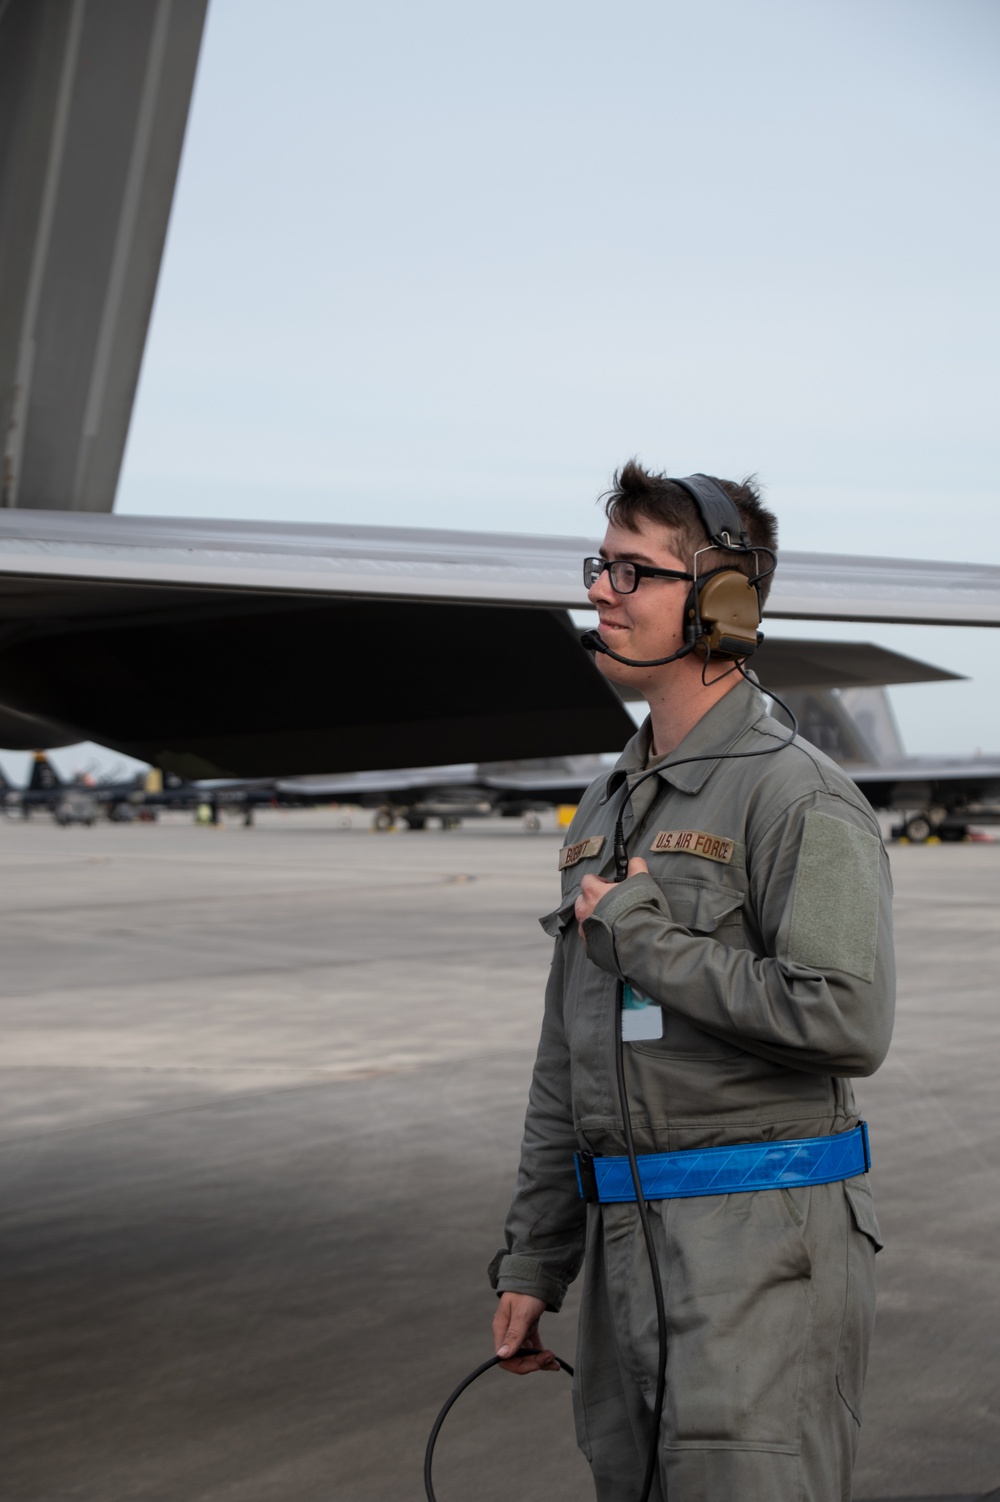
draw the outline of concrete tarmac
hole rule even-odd
[[[534,920],[556,903],[556,835],[496,821],[455,831],[375,835],[321,812],[263,815],[257,827],[195,828],[189,821],[60,830],[46,820],[0,821],[0,924],[3,933],[0,1200],[5,1315],[0,1353],[0,1496],[30,1502],[420,1502],[423,1443],[439,1405],[460,1377],[488,1356],[494,1298],[485,1280],[511,1186],[550,946]],[[880,1303],[855,1497],[968,1502],[1000,1486],[1000,1171],[1000,1103],[995,1067],[1000,1036],[1000,845],[894,848],[901,985],[897,1035],[887,1065],[858,1089],[874,1138],[873,1178],[887,1250],[879,1257]],[[575,1448],[567,1377],[517,1379],[491,1371],[461,1401],[443,1428],[435,1474],[440,1502],[581,1502],[592,1494],[586,1465]],[[572,1362],[574,1301],[547,1325],[550,1344]]]

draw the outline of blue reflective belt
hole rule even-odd
[[[821,1137],[655,1154],[636,1155],[644,1199],[651,1200],[805,1186],[839,1181],[868,1171],[871,1163],[867,1126],[863,1121],[852,1131]],[[589,1202],[612,1203],[634,1202],[636,1197],[628,1158],[576,1153],[575,1160],[580,1196]]]

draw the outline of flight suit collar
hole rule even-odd
[[[681,791],[693,794],[699,792],[717,767],[719,759],[727,753],[749,727],[764,714],[763,696],[755,681],[743,681],[736,685],[702,717],[657,770],[659,777]],[[648,716],[626,746],[618,762],[608,778],[601,802],[606,803],[629,780],[648,770],[647,762],[651,741],[651,723]],[[674,764],[690,757],[707,758],[680,765]]]

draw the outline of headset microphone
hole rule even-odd
[[[645,660],[636,660],[627,658],[617,653],[606,644],[597,631],[587,631],[581,635],[581,645],[588,651],[604,654],[625,665],[641,668],[661,666],[670,663],[688,655],[696,648],[698,642],[691,642],[673,654],[659,659]]]

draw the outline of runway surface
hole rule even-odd
[[[0,1140],[4,1338],[0,1345],[0,1494],[22,1502],[419,1502],[425,1435],[446,1392],[487,1355],[494,1299],[485,1279],[511,1186],[550,945],[534,920],[555,905],[557,836],[498,821],[454,831],[378,835],[339,827],[338,814],[268,814],[252,829],[175,824],[59,830],[45,820],[0,822],[0,923],[3,939]],[[887,1065],[857,1088],[872,1130],[876,1198],[887,1245],[879,1259],[880,1303],[855,1498],[969,1502],[1000,1486],[1000,1089],[1000,845],[894,848],[901,989],[897,1033]],[[443,1429],[436,1474],[440,1502],[582,1502],[591,1494],[586,1465],[574,1447],[568,1378],[545,1375],[522,1381],[491,1371],[462,1401]],[[561,1317],[547,1317],[550,1344],[573,1360],[573,1301]]]

